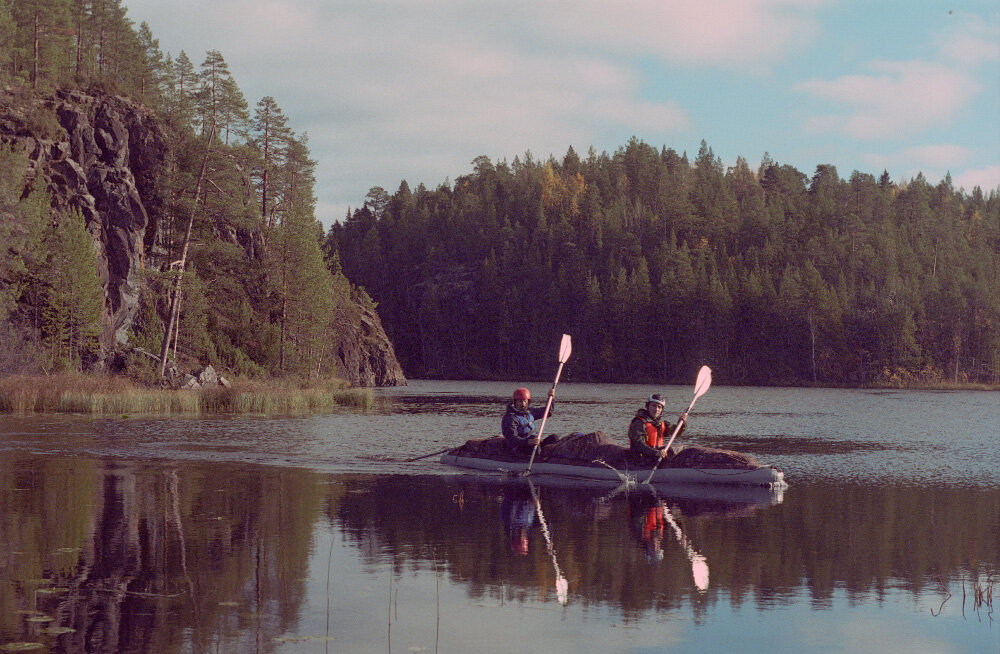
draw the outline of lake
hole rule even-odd
[[[572,483],[535,475],[527,479],[452,469],[432,458],[408,463],[405,459],[494,434],[513,383],[414,381],[407,387],[380,390],[376,412],[294,417],[180,418],[0,417],[0,653],[37,642],[36,651],[92,652],[999,652],[1000,634],[992,598],[1000,572],[1000,395],[994,393],[713,387],[696,405],[680,442],[745,451],[785,472],[788,489],[719,488]],[[627,422],[651,392],[664,393],[672,417],[691,401],[692,388],[561,383],[546,433],[603,431],[624,443]],[[548,384],[528,384],[536,398],[544,398]]]

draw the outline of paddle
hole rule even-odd
[[[534,487],[530,479],[527,480],[536,508],[547,546],[547,549],[551,556],[556,574],[556,579],[555,586],[558,600],[561,605],[566,606],[568,599],[568,581],[562,574],[557,562],[554,548],[536,489]]]
[[[559,365],[546,406],[546,410],[544,414],[535,445],[533,449],[528,468],[524,472],[525,477],[529,474],[537,451],[542,438],[544,429],[547,419],[554,397],[554,391],[562,371],[564,365],[571,353],[572,348],[570,335],[563,333],[560,345],[558,356]]]
[[[711,369],[707,366],[702,366],[697,376],[694,392],[694,396],[685,414],[691,411],[697,399],[703,395],[709,388],[711,384]],[[683,418],[678,423],[673,433],[664,450],[666,452],[678,434],[685,421]],[[644,483],[649,484],[652,479],[654,474],[663,458],[659,458]]]
[[[427,458],[438,454],[442,454],[451,450],[455,448],[452,446],[444,449],[427,454],[415,457],[410,458],[405,460],[405,462],[412,462]]]

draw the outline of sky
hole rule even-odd
[[[263,96],[273,96],[296,134],[307,134],[317,169],[317,216],[326,226],[362,204],[369,189],[379,185],[392,194],[403,180],[432,188],[472,171],[472,160],[484,154],[496,163],[531,152],[535,159],[562,158],[571,145],[582,157],[592,148],[612,154],[634,136],[655,147],[666,146],[694,158],[703,139],[727,167],[741,156],[755,168],[765,154],[810,176],[819,164],[833,164],[844,179],[855,170],[905,181],[921,173],[933,184],[950,172],[955,188],[1000,188],[1000,0],[501,0],[124,0],[132,21],[148,23],[162,50],[176,56],[182,49],[197,67],[208,50],[220,50],[252,108]]]

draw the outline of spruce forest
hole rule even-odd
[[[327,249],[337,254],[346,274],[373,296],[404,368],[413,376],[545,379],[554,367],[560,332],[572,334],[574,347],[568,379],[623,382],[656,381],[691,382],[699,366],[707,363],[725,383],[888,385],[1000,382],[1000,191],[954,189],[949,176],[936,185],[919,176],[903,183],[855,170],[845,181],[833,165],[818,165],[811,176],[765,157],[756,171],[742,158],[727,169],[704,141],[695,159],[633,139],[613,154],[590,152],[582,159],[571,147],[561,160],[537,160],[529,153],[508,163],[476,158],[472,172],[431,190],[402,184],[394,194],[372,188],[363,205],[327,231]]]
[[[593,150],[540,160],[527,152],[510,162],[477,157],[470,172],[433,188],[402,182],[394,194],[375,186],[356,209],[324,232],[315,214],[314,169],[306,136],[295,134],[274,97],[249,105],[219,51],[209,51],[198,66],[184,53],[163,53],[145,22],[136,28],[120,0],[0,0],[0,80],[5,108],[38,135],[60,129],[43,100],[62,89],[88,89],[126,97],[152,110],[164,128],[169,148],[160,178],[160,238],[150,251],[141,307],[128,339],[143,350],[172,352],[250,375],[328,375],[332,356],[329,334],[351,318],[346,302],[377,310],[408,377],[540,379],[551,377],[560,333],[573,335],[574,353],[567,380],[689,383],[700,364],[711,364],[720,383],[887,385],[1000,382],[1000,189],[955,189],[949,176],[934,185],[920,175],[906,182],[855,170],[844,180],[833,165],[819,164],[810,175],[766,156],[755,171],[742,157],[727,167],[704,141],[695,157],[634,138],[611,154]],[[0,337],[12,346],[3,363],[7,370],[81,368],[98,348],[99,289],[82,220],[71,212],[54,216],[44,180],[30,180],[26,153],[0,145]],[[179,278],[183,303],[173,305]]]

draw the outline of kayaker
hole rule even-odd
[[[512,553],[519,556],[527,555],[529,550],[529,532],[535,520],[535,505],[529,493],[520,488],[514,488],[509,493],[505,493],[501,505],[501,515],[509,538]]]
[[[674,454],[673,449],[668,453],[665,446],[676,425],[672,425],[661,417],[665,403],[660,394],[652,394],[648,399],[644,408],[638,410],[629,427],[628,434],[631,453],[645,462],[655,463],[656,460]],[[678,416],[682,432],[686,424],[687,412]]]
[[[511,401],[507,404],[506,411],[501,421],[501,432],[509,449],[513,452],[531,452],[538,441],[538,437],[534,434],[535,426],[535,421],[543,418],[545,414],[545,407],[529,408],[531,397],[529,389],[522,387],[514,389]],[[554,392],[551,388],[548,394],[550,398],[554,396]],[[549,415],[553,413],[550,408]]]

